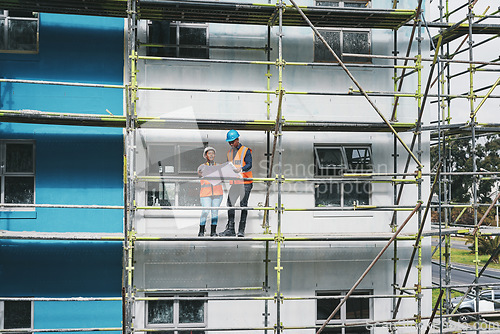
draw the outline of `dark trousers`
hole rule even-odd
[[[227,207],[233,207],[239,197],[240,199],[240,207],[247,207],[248,203],[249,196],[253,186],[253,183],[248,184],[234,184],[230,187],[227,200]],[[235,209],[228,209],[228,222],[234,222],[235,216]],[[249,210],[241,210],[240,222],[246,222],[247,215]]]

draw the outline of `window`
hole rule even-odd
[[[35,188],[34,147],[34,143],[27,141],[0,141],[0,177],[1,203],[16,204],[30,204],[34,203]]]
[[[329,177],[341,175],[344,173],[360,172],[365,173],[372,171],[371,147],[367,145],[314,145],[315,177]],[[353,206],[354,204],[363,205],[368,205],[370,201],[371,186],[370,182],[356,181],[351,182],[327,182],[315,183],[315,206],[331,206],[342,207]]]
[[[162,329],[166,329],[156,333],[169,334],[203,334],[206,332],[202,330],[206,325],[206,300],[200,299],[183,299],[181,298],[200,297],[206,297],[202,295],[165,295],[161,297],[168,297],[172,299],[156,300],[147,301],[146,321],[149,328]],[[193,328],[200,328],[200,330],[193,330]],[[186,327],[186,331],[181,329]]]
[[[33,319],[32,312],[33,311],[32,302],[28,301],[0,301],[0,329],[18,329],[22,330],[26,329],[26,333],[28,333],[33,329],[33,325],[32,320]]]
[[[200,144],[153,144],[148,146],[147,160],[148,164],[147,170],[149,176],[197,176],[197,167],[204,162],[203,155],[204,147]],[[169,181],[160,180],[160,182],[147,182],[147,206],[199,206],[199,199],[200,183],[191,181]]]
[[[329,325],[337,325],[363,322],[361,321],[371,319],[371,301],[368,297],[364,298],[356,298],[356,296],[370,295],[372,291],[355,291],[347,300],[333,318],[330,320]],[[334,299],[322,298],[317,298],[317,304],[316,325],[319,327],[323,325],[326,320],[340,303],[341,299],[346,293],[344,292],[317,292],[317,297],[330,297],[332,296],[339,297]],[[364,327],[330,328],[326,327],[323,333],[345,334],[350,333],[365,334],[371,331]]]
[[[321,34],[330,46],[340,58],[344,62],[361,62],[366,63],[371,62],[371,58],[367,57],[353,57],[343,56],[342,53],[363,54],[371,54],[371,34],[370,30],[364,29],[355,29],[339,28],[335,29],[327,28],[318,28]],[[335,62],[336,60],[330,52],[325,46],[322,41],[315,36],[314,47],[314,62]],[[331,7],[337,7],[368,8],[371,2],[364,0],[358,1],[316,1],[316,6]]]
[[[153,45],[147,48],[147,56],[177,57],[184,58],[196,58],[209,59],[208,44],[208,24],[201,24],[165,21],[150,21],[148,28],[148,43]]]
[[[14,11],[0,10],[0,52],[31,53],[36,53],[38,50],[38,13],[35,13],[23,11]]]

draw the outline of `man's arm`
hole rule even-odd
[[[252,150],[248,149],[244,158],[245,164],[246,165],[242,167],[242,171],[245,172],[251,170],[252,166],[252,156],[251,151]]]

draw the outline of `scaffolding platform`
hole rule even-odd
[[[438,40],[442,35],[442,45],[453,41],[462,36],[468,35],[471,27],[473,35],[500,35],[500,24],[481,24],[475,23],[471,25],[464,23],[460,24],[450,23],[432,23],[432,27],[438,27],[444,29],[441,33],[437,35],[432,37],[431,49],[433,49],[433,45],[437,45]]]
[[[138,1],[137,15],[139,19],[213,23],[245,24],[262,25],[275,25],[279,9],[275,4],[261,4],[206,1],[150,0]],[[415,17],[416,11],[403,9],[340,8],[336,7],[301,7],[302,11],[307,15],[315,26],[330,27],[367,28],[396,29],[406,24]],[[2,2],[2,9],[13,10],[24,10],[28,8],[36,8],[37,12],[119,17],[127,18],[127,2],[111,0],[69,0],[63,2],[59,0],[30,0],[26,1],[6,0]],[[287,5],[282,17],[282,25],[287,26],[308,26],[294,7]]]
[[[115,127],[122,128],[126,127],[126,116],[87,114],[61,113],[45,112],[34,110],[0,110],[0,122],[67,125],[78,126]],[[275,121],[271,120],[237,120],[215,119],[177,119],[154,117],[137,117],[137,126],[141,128],[182,129],[217,130],[226,130],[230,129],[245,130],[272,131],[275,127]],[[354,131],[359,132],[391,132],[390,128],[383,122],[339,122],[317,121],[295,120],[286,120],[282,123],[283,131],[309,131],[350,132]],[[401,132],[410,131],[415,128],[415,124],[395,122],[391,124],[396,131]]]

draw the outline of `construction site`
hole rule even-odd
[[[3,0],[0,6],[0,160],[1,164],[0,255],[0,333],[94,332],[183,334],[192,333],[437,333],[500,332],[500,275],[490,268],[500,251],[500,244],[482,261],[479,247],[481,238],[498,238],[499,166],[480,168],[478,148],[499,134],[500,3],[486,0],[272,0],[262,2],[214,0]],[[222,180],[224,196],[220,206],[201,206],[199,166],[205,162],[206,147],[213,150],[217,164],[229,160],[229,130],[236,130],[242,144],[251,150],[253,176],[244,178],[252,187],[247,207],[226,205],[231,178]],[[452,251],[464,239],[472,244],[468,266],[458,267]],[[198,232],[201,210],[212,210],[212,224],[218,235]],[[240,218],[240,236],[226,236],[223,232],[230,224],[229,208]],[[466,178],[468,201],[456,202],[453,183]],[[468,142],[468,165],[457,167],[459,140]],[[480,183],[490,181],[486,198],[479,196]]]

